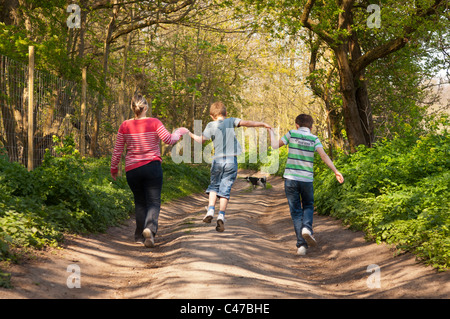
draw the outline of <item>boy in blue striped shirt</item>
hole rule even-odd
[[[325,152],[319,138],[311,133],[313,122],[313,118],[309,115],[305,114],[301,114],[295,120],[296,126],[296,130],[291,130],[285,135],[277,141],[272,130],[270,132],[272,148],[275,149],[285,145],[289,146],[288,156],[283,177],[285,178],[285,191],[291,214],[297,239],[297,255],[305,255],[308,247],[317,245],[312,229],[314,206],[313,177],[313,172],[314,152],[318,152],[321,158],[335,174],[337,180],[342,184],[344,180],[342,175],[336,168],[331,160]]]

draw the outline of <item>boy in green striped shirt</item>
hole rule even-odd
[[[297,255],[305,255],[308,247],[317,245],[315,238],[313,236],[313,231],[312,227],[314,207],[313,176],[313,172],[314,152],[317,151],[322,159],[335,174],[337,180],[342,184],[344,180],[342,175],[336,168],[331,160],[325,152],[319,138],[311,133],[313,122],[312,116],[305,114],[301,114],[295,119],[296,126],[296,130],[291,130],[285,135],[277,141],[272,130],[270,132],[272,148],[276,149],[284,145],[289,145],[288,156],[283,177],[285,178],[285,191],[294,225],[295,232],[297,237]]]

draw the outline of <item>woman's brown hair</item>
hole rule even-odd
[[[148,104],[147,101],[143,95],[139,93],[135,93],[131,101],[131,108],[135,114],[135,118],[137,118],[141,115],[145,108]]]

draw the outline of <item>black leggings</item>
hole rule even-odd
[[[163,181],[163,173],[160,161],[154,161],[142,166],[131,170],[126,173],[127,182],[134,195],[136,224],[135,239],[136,240],[144,239],[142,233],[145,228],[149,228],[155,235],[158,228],[158,221],[161,203],[161,193]]]

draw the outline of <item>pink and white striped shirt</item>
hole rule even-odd
[[[118,167],[125,144],[127,152],[125,158],[125,170],[128,171],[147,164],[152,161],[162,161],[159,145],[160,140],[167,144],[172,145],[176,143],[180,138],[180,134],[177,129],[172,135],[167,130],[159,119],[153,118],[147,118],[143,119],[133,119],[124,121],[121,125],[118,132],[116,141],[111,161],[111,173],[117,173]]]

